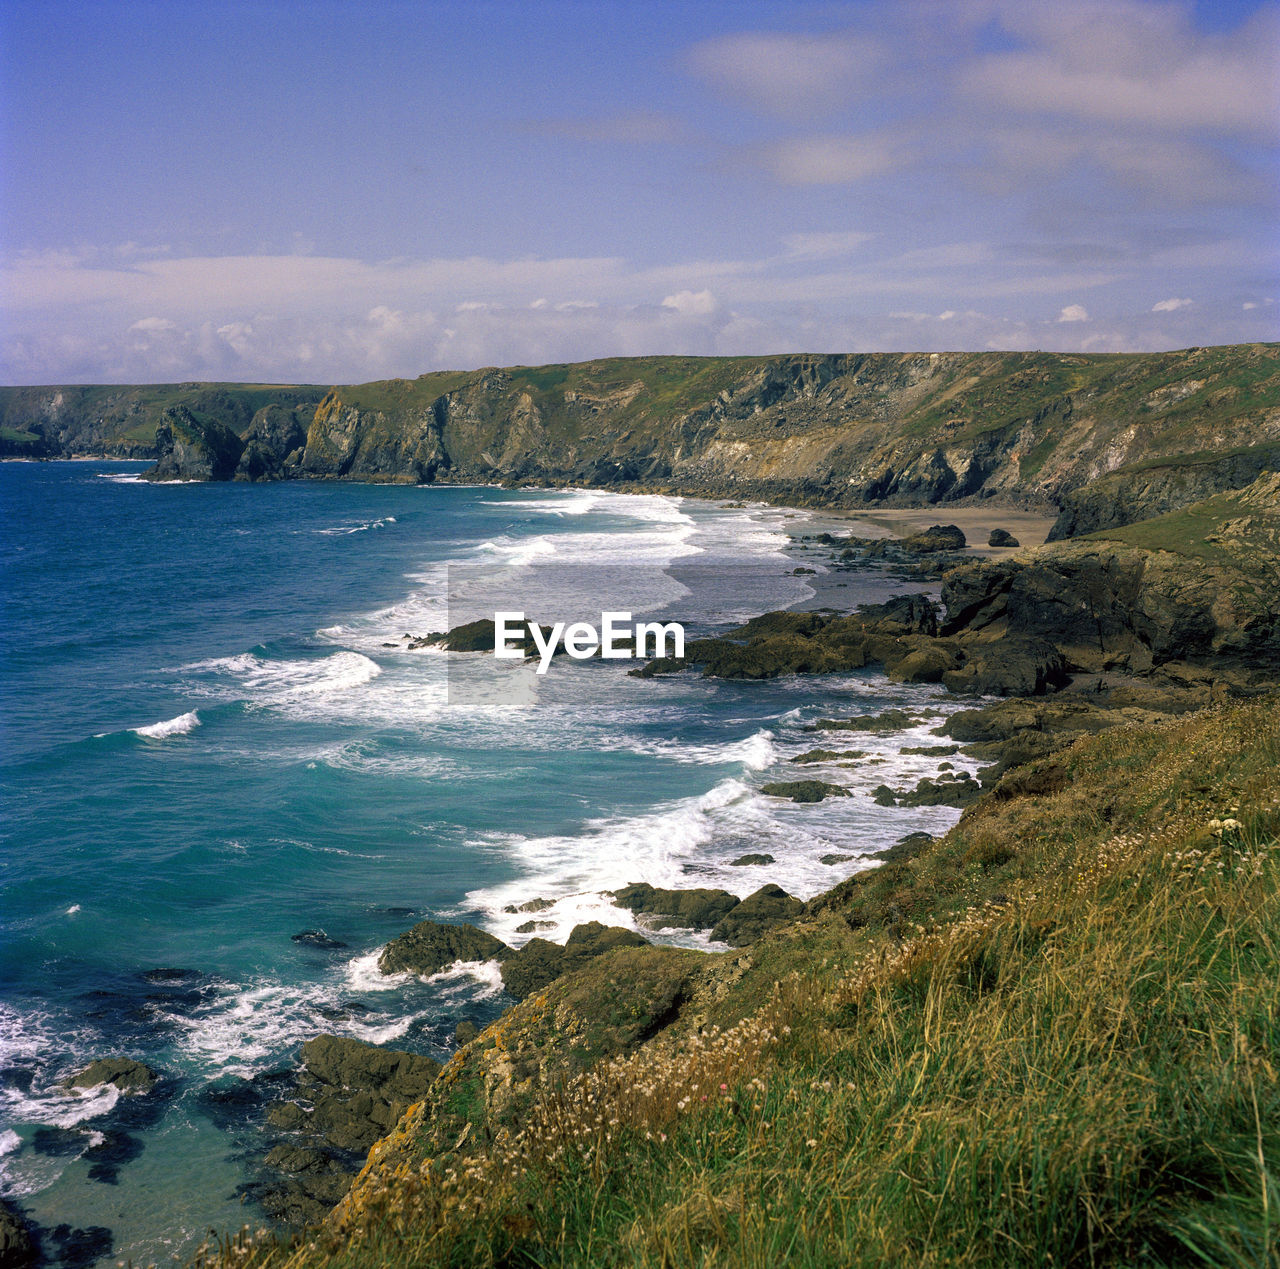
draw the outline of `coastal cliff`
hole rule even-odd
[[[919,506],[990,497],[1061,513],[1052,536],[1061,538],[1135,522],[1250,483],[1280,456],[1280,345],[1257,344],[1150,354],[952,353],[813,355],[725,358],[654,357],[434,374],[331,389],[253,385],[184,385],[143,388],[0,389],[0,421],[7,453],[164,453],[154,479],[273,479],[301,477],[408,483],[568,484],[752,499],[821,507]],[[177,407],[235,433],[243,445],[233,468],[193,449],[185,461],[170,461],[165,411]]]

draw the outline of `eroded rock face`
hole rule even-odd
[[[159,482],[176,480],[217,481],[230,480],[238,467],[244,446],[238,435],[222,422],[198,417],[184,405],[168,407],[156,428],[155,441],[158,457],[156,465],[142,474],[143,479]]]
[[[495,937],[473,926],[462,924],[446,924],[428,920],[419,923],[387,944],[378,959],[378,969],[384,974],[407,972],[427,977],[459,961],[481,961],[503,959],[511,954],[511,949]]]
[[[0,1199],[0,1269],[26,1269],[37,1262],[37,1250],[25,1223],[7,1201]]]

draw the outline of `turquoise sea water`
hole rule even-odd
[[[490,658],[408,650],[404,640],[482,614],[496,596],[552,620],[576,604],[680,617],[692,630],[722,628],[757,612],[810,598],[790,541],[811,527],[806,515],[650,496],[300,483],[148,485],[135,479],[142,463],[0,463],[3,675],[0,684],[3,822],[0,1047],[0,1188],[45,1229],[52,1264],[158,1260],[189,1251],[207,1229],[262,1223],[240,1196],[261,1140],[236,1110],[243,1081],[288,1067],[302,1039],[327,1031],[447,1057],[458,1020],[488,1021],[506,1005],[494,965],[461,967],[426,981],[377,974],[377,949],[419,918],[472,921],[519,945],[510,905],[538,895],[555,901],[544,936],[562,939],[579,920],[634,925],[602,892],[628,882],[722,886],[744,896],[770,880],[806,898],[848,873],[819,862],[824,853],[866,854],[913,830],[947,827],[955,811],[876,807],[869,790],[935,772],[930,759],[904,756],[953,705],[933,688],[893,685],[874,673],[753,683],[628,678],[629,662],[557,662],[545,679]],[[787,758],[822,741],[802,727],[817,717],[908,704],[934,716],[898,736],[858,738],[869,759],[857,769],[803,770],[850,785],[853,797],[800,807],[758,794],[762,782],[797,775]],[[70,1097],[55,1085],[97,1056],[142,1058],[166,1076],[152,1098]],[[851,575],[846,600],[881,599],[897,588],[874,576]],[[776,856],[765,869],[731,866],[747,850]],[[345,947],[322,949],[291,938],[317,929]],[[706,947],[706,937],[674,932],[665,938]]]

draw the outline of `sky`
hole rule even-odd
[[[874,0],[815,4],[777,0],[378,0],[5,0],[0,9],[0,383],[232,381],[344,383],[490,365],[539,364],[617,355],[1016,349],[1143,351],[1280,338],[1280,5],[1239,0]]]

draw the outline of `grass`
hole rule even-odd
[[[439,1265],[795,1266],[1207,1265],[1259,1269],[1280,1263],[1280,711],[1274,698],[1143,727],[1106,731],[1054,756],[1068,778],[1051,797],[987,797],[943,840],[908,861],[857,877],[751,948],[747,972],[715,980],[734,960],[707,958],[709,990],[645,1047],[542,1082],[504,1121],[491,1117],[480,1081],[465,1081],[466,1126],[443,1140],[426,1110],[413,1111],[359,1184],[345,1221],[288,1243],[245,1233],[203,1253],[202,1262],[276,1269],[360,1269]],[[548,1009],[535,998],[496,1024],[510,1040],[524,1010]]]

